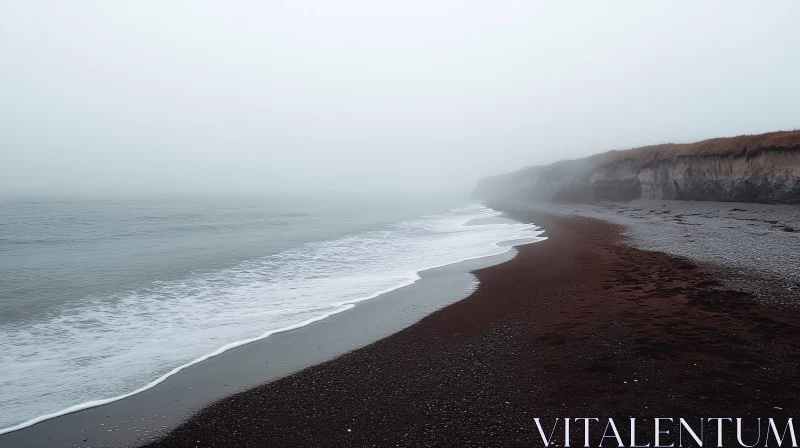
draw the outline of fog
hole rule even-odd
[[[189,192],[467,192],[481,176],[606,150],[800,127],[800,28],[800,1],[749,1],[425,1],[328,0],[320,1],[142,1],[134,2],[5,0],[0,7],[0,192],[13,195],[66,194],[97,196],[118,193]]]

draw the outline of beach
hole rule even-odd
[[[636,248],[635,231],[614,222],[570,214],[505,208],[511,218],[533,222],[545,229],[548,240],[521,247],[513,260],[474,272],[481,283],[473,294],[376,343],[270,383],[220,400],[198,413],[151,447],[230,446],[534,446],[542,443],[533,420],[583,416],[696,418],[714,416],[782,418],[793,415],[800,392],[794,379],[800,363],[799,311],[790,301],[761,300],[755,294],[731,287],[727,279],[736,280],[736,272],[723,263],[713,266],[684,257]],[[752,240],[735,235],[728,242],[752,245]],[[645,428],[640,435],[645,441],[651,433]],[[790,254],[797,245],[782,248]],[[556,434],[556,445],[564,438]]]
[[[8,0],[0,13],[0,97],[3,101],[0,164],[0,448],[107,448],[442,447],[646,448],[800,446],[800,124],[798,0],[711,5],[695,2],[340,2],[124,2],[47,2]]]
[[[597,416],[646,420],[656,417],[695,419],[717,416],[782,418],[793,415],[800,392],[793,380],[800,363],[797,296],[798,210],[791,206],[663,201],[637,201],[594,205],[542,205],[519,207],[493,203],[511,219],[537,224],[548,238],[493,257],[476,259],[421,272],[420,280],[317,322],[229,350],[179,372],[152,388],[122,400],[58,417],[0,436],[0,446],[26,447],[345,446],[541,446],[534,417],[551,425],[555,418]],[[641,440],[652,440],[652,425],[636,430]],[[564,445],[563,437],[558,430],[552,443]],[[578,423],[574,440],[583,439]]]

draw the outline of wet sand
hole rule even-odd
[[[735,275],[722,265],[714,269],[674,255],[635,248],[619,224],[579,216],[560,216],[527,210],[509,212],[516,219],[533,221],[545,229],[548,240],[523,247],[512,261],[475,271],[481,285],[471,296],[433,313],[413,325],[371,345],[265,385],[228,397],[204,409],[152,447],[380,446],[542,446],[532,418],[607,416],[623,419],[661,417],[787,417],[796,411],[800,390],[796,377],[800,363],[800,313],[792,306],[781,306],[781,300],[765,301],[725,285],[725,275]]]

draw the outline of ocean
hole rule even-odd
[[[320,320],[389,291],[415,283],[421,270],[506,252],[515,244],[536,241],[537,227],[503,219],[493,209],[456,199],[409,200],[361,197],[269,196],[236,198],[39,201],[3,200],[0,208],[0,434],[55,416],[119,399],[155,385],[182,368],[239,345]]]

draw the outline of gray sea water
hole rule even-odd
[[[296,327],[348,309],[356,303],[417,281],[419,270],[508,251],[511,241],[526,241],[538,235],[535,226],[493,219],[499,213],[479,205],[449,198],[440,200],[278,196],[238,198],[39,201],[3,200],[0,205],[0,433],[47,418],[113,400],[152,386],[181,367],[278,330]]]

